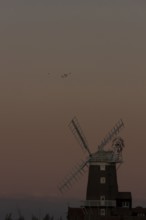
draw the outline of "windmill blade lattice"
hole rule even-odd
[[[104,146],[110,141],[111,141],[114,136],[118,134],[121,128],[124,127],[124,124],[122,120],[120,119],[108,134],[101,142],[98,146],[98,150],[103,150]]]
[[[86,173],[85,167],[87,166],[88,162],[88,160],[87,160],[85,161],[84,161],[80,164],[74,167],[71,173],[70,174],[59,187],[58,186],[60,192],[62,192],[67,189],[70,189],[72,185],[73,182],[78,181],[81,176],[84,175],[85,171]]]

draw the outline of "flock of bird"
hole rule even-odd
[[[66,78],[73,73],[70,72],[69,73],[65,73],[61,75],[61,78]]]
[[[65,78],[69,77],[72,73],[70,71],[69,73],[65,73],[60,76],[60,77],[64,79]],[[51,75],[50,71],[49,73],[48,71],[48,75]]]

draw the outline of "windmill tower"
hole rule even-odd
[[[59,189],[62,193],[66,189],[71,187],[74,180],[78,179],[80,175],[84,174],[84,171],[87,166],[89,167],[87,188],[86,195],[86,200],[82,201],[81,208],[86,209],[87,214],[92,208],[92,213],[95,212],[97,213],[94,215],[100,215],[104,216],[106,215],[110,215],[112,209],[118,206],[121,206],[122,202],[128,201],[130,206],[129,196],[129,193],[122,193],[122,197],[125,196],[123,201],[119,197],[118,185],[117,180],[117,167],[123,162],[122,157],[122,151],[124,146],[124,142],[122,138],[117,136],[120,131],[124,126],[123,121],[119,120],[113,128],[98,146],[98,149],[93,153],[91,153],[84,135],[77,119],[78,118],[73,118],[70,123],[69,126],[72,132],[79,142],[83,149],[87,152],[88,158],[75,168],[74,172],[72,172],[60,186]],[[106,145],[110,142],[112,142],[111,147],[107,149]],[[67,219],[75,219],[69,217]],[[80,218],[83,219],[85,218]]]

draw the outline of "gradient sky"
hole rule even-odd
[[[145,133],[146,129],[146,1],[142,0],[73,0],[0,0],[0,104],[1,108],[0,121],[0,174],[1,178],[0,185],[0,196],[22,196],[34,196],[38,197],[49,196],[58,196],[57,186],[60,182],[77,162],[86,157],[68,128],[68,124],[74,115],[77,116],[88,141],[92,152],[96,151],[98,144],[106,134],[121,117],[124,121],[125,127],[121,134],[125,141],[126,146],[123,153],[124,163],[118,171],[119,187],[120,191],[132,191],[133,197],[142,200],[146,198],[146,177],[145,173],[146,159]],[[64,197],[85,197],[86,181],[86,176],[81,182],[76,184]],[[69,78],[61,79],[61,74],[72,72]]]

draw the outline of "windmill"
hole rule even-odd
[[[105,137],[98,146],[96,151],[93,154],[90,150],[86,139],[84,135],[80,125],[76,117],[75,117],[70,121],[69,127],[83,149],[88,154],[87,158],[74,168],[74,169],[59,187],[59,191],[63,192],[68,189],[73,185],[74,181],[77,181],[81,175],[85,174],[85,167],[89,169],[88,175],[88,179],[86,196],[86,200],[82,202],[82,207],[102,207],[101,211],[104,215],[106,209],[110,207],[116,207],[116,201],[118,193],[117,172],[117,164],[121,164],[123,162],[122,155],[122,151],[124,146],[124,142],[122,138],[118,136],[119,132],[124,126],[124,122],[120,119],[111,130]],[[111,147],[106,150],[106,146],[110,141],[112,142]]]
[[[123,120],[119,120],[111,130],[105,137],[98,146],[98,148],[96,152],[95,153],[91,153],[90,149],[89,149],[87,141],[84,135],[80,125],[76,117],[74,117],[71,121],[69,125],[69,127],[71,130],[73,134],[81,146],[83,150],[87,152],[88,156],[83,162],[76,166],[75,166],[74,170],[65,180],[59,187],[59,190],[62,192],[66,189],[71,187],[73,182],[78,179],[78,177],[84,173],[85,171],[84,172],[85,167],[89,165],[89,170],[92,163],[103,163],[109,163],[107,162],[114,163],[122,163],[122,150],[124,146],[123,138],[117,137],[122,127],[123,129],[124,125]],[[112,149],[110,150],[104,150],[105,146],[112,140]]]

